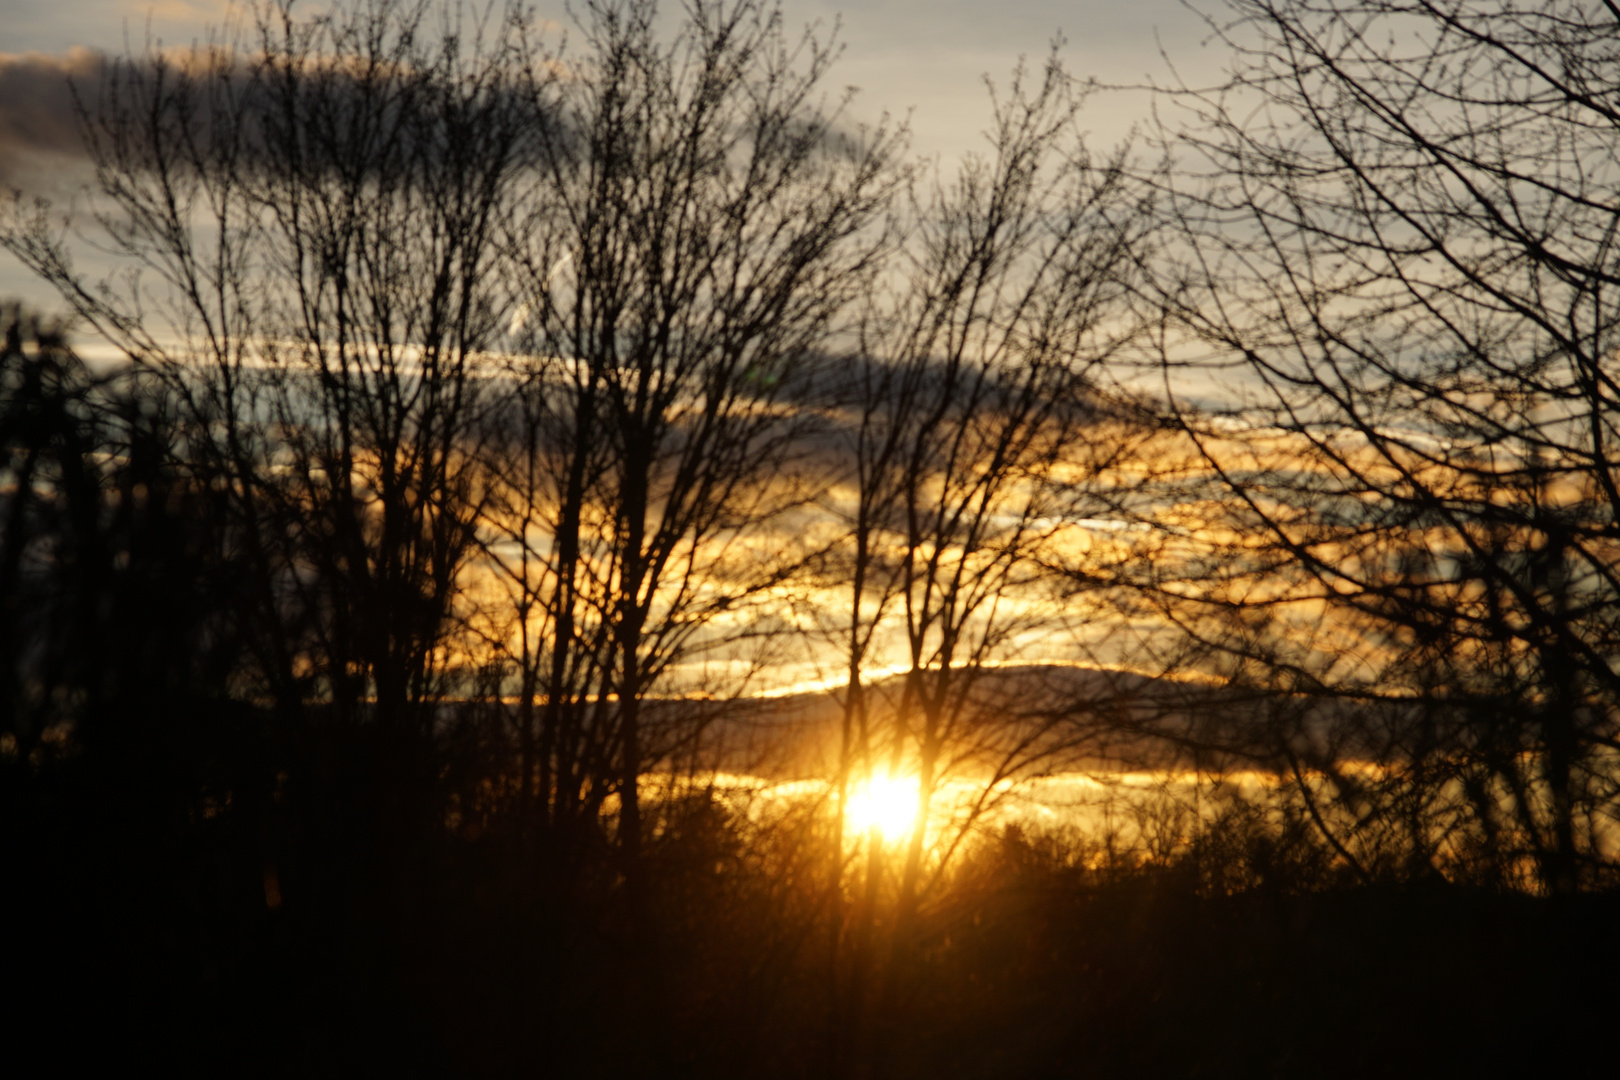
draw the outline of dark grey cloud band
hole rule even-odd
[[[100,84],[106,61],[103,53],[80,48],[61,55],[27,54],[0,54],[0,184],[15,184],[30,165],[48,164],[53,159],[80,159],[85,155],[75,109],[74,88],[82,93],[93,93]]]

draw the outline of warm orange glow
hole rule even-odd
[[[918,783],[915,777],[873,776],[852,785],[845,808],[846,827],[859,834],[875,829],[889,842],[897,842],[910,832],[917,812]]]

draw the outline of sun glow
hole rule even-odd
[[[845,807],[845,827],[858,835],[876,828],[887,842],[896,842],[910,833],[917,812],[918,783],[915,777],[873,776],[857,782],[851,787]]]

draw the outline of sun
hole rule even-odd
[[[910,833],[917,812],[918,784],[915,777],[873,776],[857,782],[851,788],[845,807],[846,827],[859,835],[876,828],[887,842],[896,842]]]

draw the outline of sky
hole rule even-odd
[[[919,131],[941,151],[973,138],[970,115],[981,102],[978,80],[983,73],[1005,74],[1021,55],[1043,56],[1054,34],[1061,32],[1069,43],[1064,52],[1075,71],[1120,83],[1165,76],[1160,42],[1178,63],[1196,63],[1203,32],[1198,17],[1179,0],[1020,0],[1002,4],[973,0],[872,0],[857,4],[828,0],[784,0],[783,9],[790,27],[815,22],[828,26],[841,17],[846,53],[835,78],[862,88],[864,97],[899,110],[916,106]],[[188,43],[221,19],[230,6],[225,0],[0,0],[0,53],[64,53],[77,46],[118,53],[127,40],[140,45],[149,22],[153,35],[171,45]],[[568,20],[560,0],[539,0],[538,11],[561,22]]]
[[[1178,0],[1018,0],[1010,4],[975,0],[879,0],[858,5],[831,0],[783,0],[783,11],[790,28],[818,22],[825,30],[840,20],[844,52],[830,79],[833,86],[860,88],[853,119],[872,119],[884,111],[909,118],[914,152],[946,163],[981,145],[987,113],[983,76],[1004,82],[1021,56],[1040,64],[1056,34],[1067,40],[1061,52],[1071,72],[1116,85],[1164,84],[1174,79],[1166,55],[1191,82],[1220,67],[1220,46],[1203,44],[1207,32],[1198,15]],[[20,173],[16,146],[68,151],[78,144],[62,72],[91,70],[84,49],[117,54],[152,37],[169,46],[190,44],[229,13],[228,0],[0,0],[0,186],[53,187],[58,202],[65,197],[60,169]],[[1099,94],[1089,105],[1085,120],[1094,148],[1113,146],[1149,114],[1144,92]],[[8,256],[0,253],[0,296],[17,296],[49,307],[50,295]],[[566,24],[562,0],[539,0],[537,11]]]

